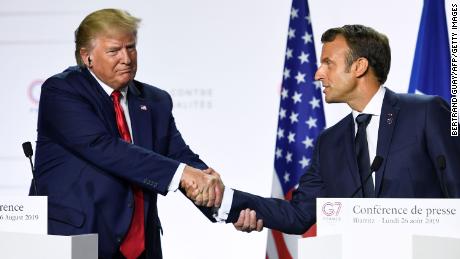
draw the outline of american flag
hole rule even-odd
[[[321,92],[321,83],[313,79],[317,68],[310,14],[307,0],[293,0],[291,9],[282,85],[275,155],[275,172],[272,193],[272,197],[290,199],[293,191],[296,187],[301,176],[310,164],[314,145],[314,141],[325,126],[325,120]],[[271,230],[268,235],[267,258],[272,259],[297,258],[297,240],[299,236],[283,234],[277,231]]]

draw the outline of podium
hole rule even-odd
[[[64,236],[24,233],[18,233],[0,232],[0,258],[11,259],[28,259],[32,258],[39,259],[98,259],[98,238],[97,234],[93,234],[70,236]]]
[[[414,235],[406,240],[409,245],[403,249],[392,250],[391,242],[381,244],[377,244],[378,249],[368,254],[364,254],[358,245],[351,249],[356,251],[351,251],[346,254],[343,250],[343,244],[342,239],[348,237],[345,235],[329,235],[327,236],[315,237],[300,239],[299,244],[298,259],[344,259],[351,258],[355,259],[364,258],[377,258],[424,259],[456,259],[460,258],[460,238],[454,238]],[[401,255],[406,253],[406,256]]]
[[[390,258],[407,259],[456,259],[460,258],[460,199],[353,199],[319,198],[317,202],[317,237],[299,239],[298,244],[298,259],[357,259],[366,258],[386,259]]]
[[[68,236],[47,235],[48,208],[48,201],[46,196],[13,196],[11,197],[2,197],[0,200],[0,258],[5,259],[96,259],[98,258],[98,238],[97,234],[92,234]]]

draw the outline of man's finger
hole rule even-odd
[[[188,197],[193,200],[196,200],[197,197],[200,193],[200,189],[199,189],[197,184],[195,183],[192,184],[194,185],[190,185],[186,188],[186,192],[187,196]]]
[[[215,187],[213,187],[211,186],[208,190],[208,198],[207,207],[213,207],[215,203],[216,198]]]
[[[256,229],[258,232],[262,231],[263,227],[263,221],[264,220],[260,219],[258,220],[257,221],[257,229]]]
[[[203,206],[207,205],[209,198],[209,185],[205,184],[206,185],[202,188],[201,193],[202,197],[202,201],[201,206]]]
[[[247,232],[251,232],[249,231],[248,231],[250,227],[250,214],[249,216],[250,209],[246,209],[245,212],[245,218],[243,226],[243,231]]]
[[[244,222],[245,215],[245,211],[243,209],[240,213],[239,217],[237,221],[237,222],[234,223],[234,226],[237,230],[242,231],[242,227]]]
[[[214,169],[210,168],[203,170],[203,172],[209,175],[213,173],[214,171]]]
[[[254,210],[250,210],[249,215],[249,230],[252,231],[256,229],[257,225],[256,212]]]
[[[195,197],[195,201],[194,199],[196,205],[198,206],[202,206],[204,204],[203,201],[203,196],[201,192],[200,194],[199,194]]]
[[[183,185],[185,186],[181,186],[185,189],[186,195],[187,197],[193,200],[194,200],[195,196],[193,195],[195,190],[195,186],[193,185]]]
[[[215,198],[214,207],[219,208],[220,208],[222,201],[224,192],[224,188],[223,184],[219,183],[215,186]]]
[[[201,195],[197,197],[200,197],[195,201],[195,205],[199,206],[203,206],[204,202],[203,204],[202,196]]]

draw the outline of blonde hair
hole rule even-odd
[[[75,55],[76,61],[79,66],[84,66],[84,63],[81,58],[80,51],[82,48],[91,49],[93,40],[95,40],[98,36],[122,32],[133,33],[136,38],[139,24],[141,20],[131,15],[127,11],[116,9],[102,9],[92,13],[85,17],[75,32]]]

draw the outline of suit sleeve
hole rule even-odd
[[[298,188],[293,193],[292,200],[286,200],[275,198],[265,198],[245,192],[235,190],[231,209],[226,223],[233,223],[237,221],[241,210],[248,208],[255,210],[258,218],[264,220],[264,226],[268,228],[278,230],[284,233],[291,234],[302,234],[308,230],[316,221],[316,198],[324,196],[324,185],[320,175],[319,160],[319,155],[321,148],[320,140],[322,135],[318,139],[315,148],[311,165],[306,172],[300,179]]]
[[[451,115],[449,106],[441,97],[435,97],[430,101],[426,110],[426,135],[428,151],[432,161],[436,165],[438,177],[440,182],[444,181],[446,185],[450,197],[460,198],[460,138],[451,136],[450,129],[450,115]],[[445,160],[445,169],[440,171],[440,156],[444,156]]]
[[[93,106],[74,89],[80,85],[70,83],[66,80],[54,77],[45,82],[42,89],[39,111],[39,129],[41,134],[62,146],[77,157],[100,169],[105,172],[128,181],[142,187],[162,194],[166,194],[168,186],[179,163],[175,160],[138,146],[124,141],[110,133],[103,121],[96,113]]]

